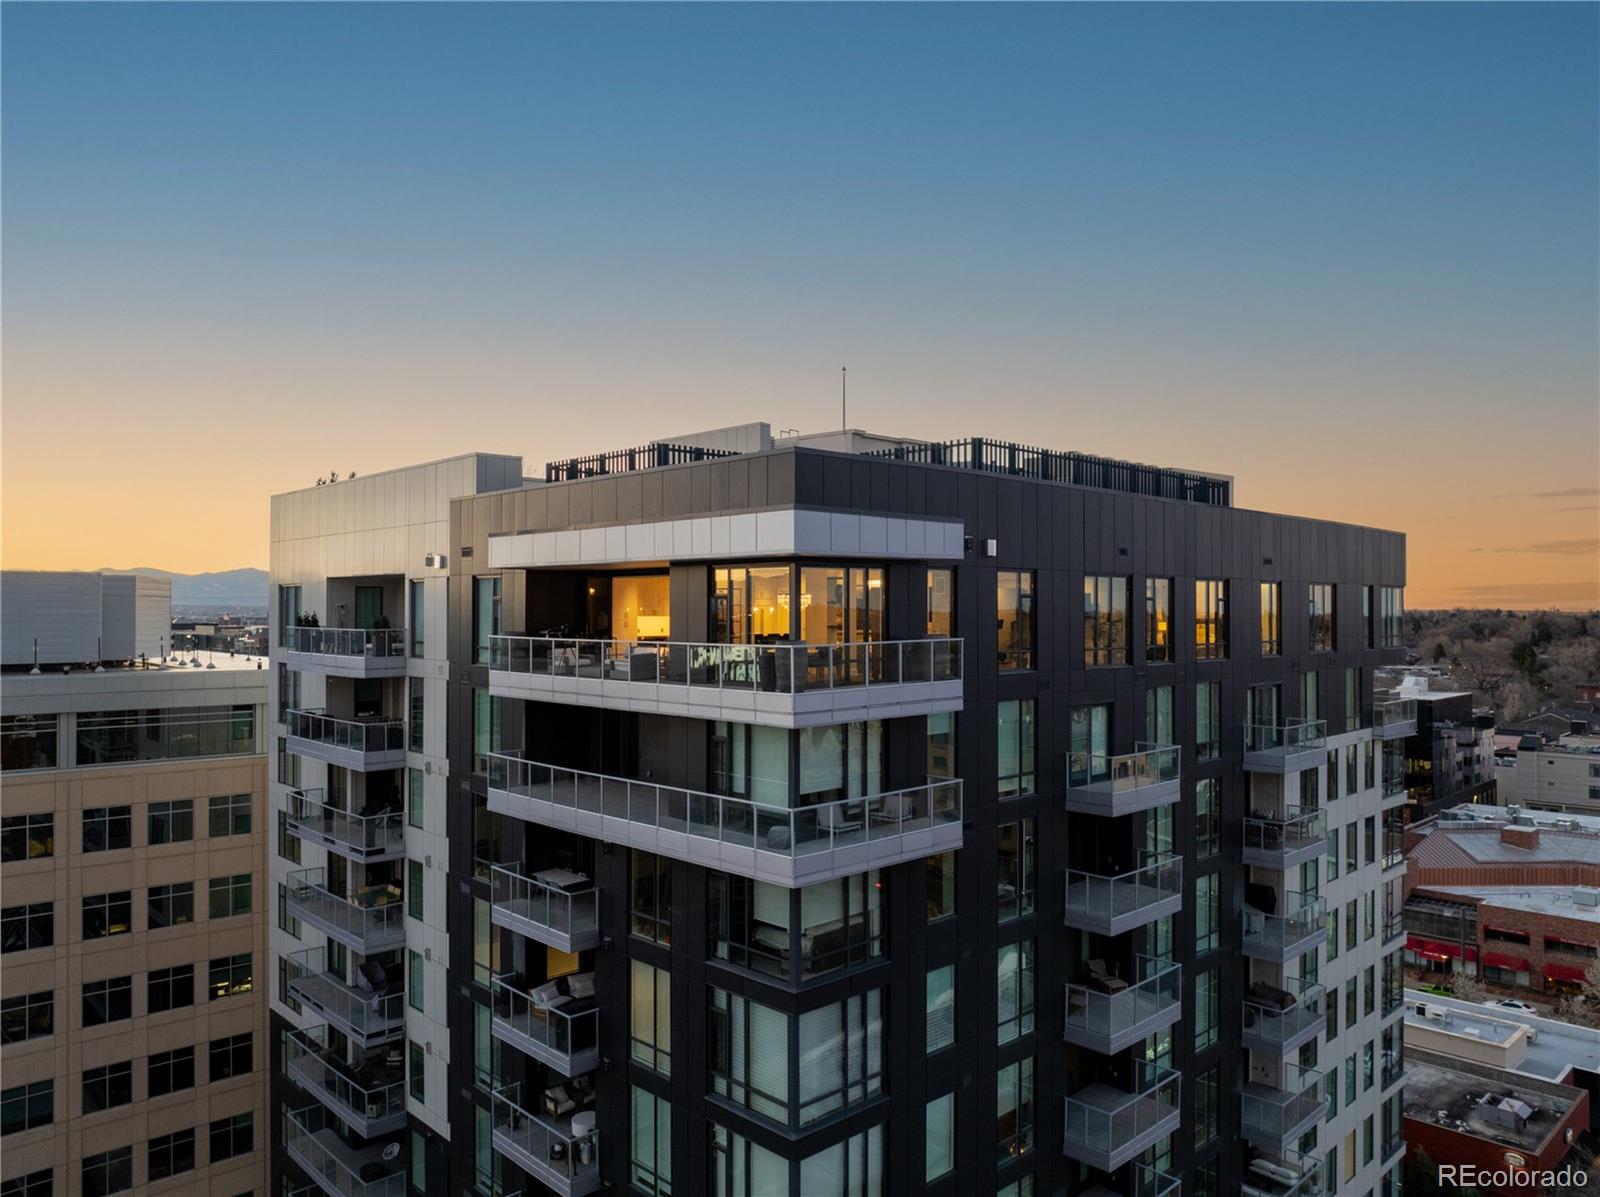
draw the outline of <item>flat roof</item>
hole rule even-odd
[[[1440,1034],[1454,1034],[1468,1039],[1506,1045],[1523,1028],[1523,1024],[1506,1018],[1470,1010],[1464,1011],[1452,1007],[1448,1026],[1433,1022],[1417,1014],[1415,1004],[1406,1002],[1404,1018],[1405,1022]],[[1431,995],[1422,994],[1417,1001],[1431,1007],[1436,1004]]]
[[[1559,1096],[1543,1089],[1516,1084],[1515,1076],[1502,1069],[1491,1069],[1492,1077],[1419,1060],[1413,1055],[1408,1058],[1404,1089],[1404,1115],[1528,1153],[1537,1153],[1576,1104],[1576,1097]],[[1523,1103],[1533,1111],[1523,1126],[1503,1125],[1486,1117],[1486,1111],[1503,1098]]]
[[[1486,886],[1448,886],[1423,882],[1417,888],[1433,893],[1477,898],[1489,906],[1557,916],[1574,920],[1600,924],[1600,907],[1581,905],[1573,901],[1573,887],[1547,886],[1542,887]]]
[[[1521,1063],[1509,1071],[1526,1074],[1544,1080],[1560,1082],[1575,1068],[1600,1074],[1600,1029],[1582,1027],[1537,1015],[1488,1004],[1473,1003],[1408,988],[1405,993],[1408,1011],[1411,1003],[1418,1002],[1451,1009],[1453,1019],[1479,1017],[1524,1025],[1535,1031],[1536,1035]],[[1408,1070],[1407,1085],[1409,1090],[1410,1075]],[[1453,1026],[1466,1024],[1453,1022]]]

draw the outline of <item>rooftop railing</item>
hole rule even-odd
[[[562,807],[719,842],[797,858],[890,839],[933,828],[959,826],[962,819],[962,780],[939,780],[901,790],[798,807],[785,807],[600,774],[562,768],[503,754],[489,754],[488,788]]]
[[[289,651],[311,654],[350,657],[404,657],[406,650],[406,629],[374,629],[294,626],[283,629],[284,647]]]
[[[1375,700],[1373,707],[1372,726],[1386,738],[1393,738],[1414,733],[1416,724],[1416,703],[1414,699],[1389,697]]]
[[[645,445],[546,463],[546,481],[552,483],[737,456],[737,451],[663,442],[652,442]]]
[[[819,644],[794,643],[726,644],[645,640],[641,641],[496,635],[490,638],[489,669],[534,677],[591,679],[772,694],[794,694],[849,687],[954,681],[962,679],[962,640],[947,638]]]
[[[335,846],[342,854],[360,859],[399,855],[404,854],[405,834],[403,814],[399,811],[367,815],[358,814],[326,804],[324,789],[290,789],[286,795],[286,811],[289,830]]]
[[[372,716],[357,718],[344,718],[331,716],[321,709],[292,709],[284,712],[287,735],[327,746],[362,752],[399,751],[405,750],[405,724],[403,719],[389,716]]]

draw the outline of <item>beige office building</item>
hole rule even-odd
[[[261,659],[217,657],[211,665],[170,662],[148,668],[108,662],[103,672],[45,664],[40,673],[7,672],[0,682],[0,948],[0,1195],[38,1197],[44,1194],[189,1193],[228,1197],[267,1193],[267,930],[272,900],[264,871],[268,840],[274,831],[265,807],[265,708],[268,674]]]

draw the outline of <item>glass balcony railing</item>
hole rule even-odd
[[[1285,962],[1326,940],[1325,903],[1320,897],[1287,891],[1283,895],[1284,914],[1270,914],[1247,906],[1243,911],[1243,948],[1246,955]]]
[[[1119,875],[1111,876],[1070,869],[1066,872],[1065,921],[1067,925],[1108,935],[1119,934],[1145,925],[1170,912],[1174,903],[1181,904],[1183,892],[1183,859],[1174,853],[1144,853],[1140,867]]]
[[[384,982],[382,992],[352,984],[328,967],[326,948],[318,947],[292,953],[284,957],[286,988],[292,997],[321,1014],[346,1035],[366,1045],[396,1036],[404,1030],[404,993],[400,985]]]
[[[396,858],[404,855],[405,844],[404,816],[399,810],[366,815],[354,813],[326,804],[324,789],[290,789],[285,797],[288,830],[299,837],[332,849],[342,855],[359,861]]]
[[[1181,1177],[1164,1172],[1147,1163],[1135,1162],[1129,1169],[1129,1197],[1178,1197],[1182,1187]]]
[[[1406,1072],[1403,1049],[1390,1049],[1382,1051],[1381,1084],[1383,1088],[1387,1089],[1401,1081]]]
[[[373,629],[295,626],[283,629],[283,647],[291,652],[340,657],[404,658],[406,650],[406,633],[404,629]]]
[[[1134,752],[1114,755],[1082,752],[1066,754],[1066,808],[1092,814],[1113,815],[1132,813],[1179,800],[1181,749],[1170,745],[1139,743]]]
[[[371,716],[359,718],[340,718],[328,715],[320,709],[292,709],[285,712],[284,720],[288,736],[308,741],[314,744],[361,753],[405,751],[405,724],[403,719],[386,716]]]
[[[491,807],[504,814],[562,827],[609,825],[622,835],[630,824],[646,833],[634,845],[736,871],[741,867],[736,857],[718,857],[718,845],[786,857],[794,873],[814,876],[835,868],[841,874],[959,847],[962,816],[962,780],[936,780],[920,786],[806,806],[785,807],[612,776],[561,768],[502,754],[490,754],[488,774]]]
[[[1286,1061],[1278,1066],[1277,1080],[1248,1082],[1241,1094],[1241,1129],[1246,1138],[1276,1146],[1290,1144],[1321,1120],[1324,1113],[1324,1085],[1327,1074]]]
[[[326,888],[324,869],[314,868],[291,873],[285,878],[287,902],[290,912],[365,956],[403,945],[405,941],[404,911],[401,890],[396,885],[376,884],[353,891],[346,897]]]
[[[492,1029],[497,1037],[556,1069],[570,1078],[593,1070],[599,1063],[599,1009],[590,1001],[582,1004],[584,1008],[574,1010],[573,1003],[553,1008],[515,985],[510,974],[494,977],[492,985]]]
[[[1391,973],[1386,962],[1384,976],[1381,985],[1381,1017],[1387,1017],[1400,1009],[1404,1003],[1404,980],[1398,969]]]
[[[1064,1151],[1069,1157],[1105,1171],[1113,1171],[1134,1158],[1161,1137],[1172,1132],[1180,1120],[1180,1073],[1143,1060],[1135,1064],[1137,1088],[1132,1093],[1104,1083],[1094,1083],[1065,1098]]]
[[[1327,849],[1324,812],[1319,809],[1290,806],[1280,815],[1251,815],[1244,818],[1244,863],[1285,870],[1323,854]]]
[[[384,1143],[377,1143],[363,1147],[354,1147],[340,1134],[328,1111],[323,1106],[312,1106],[302,1109],[284,1111],[284,1145],[288,1154],[327,1197],[405,1197],[406,1182],[403,1158],[386,1159]]]
[[[1278,771],[1309,766],[1311,754],[1324,750],[1326,742],[1326,720],[1290,721],[1282,724],[1247,724],[1244,729],[1245,767]]]
[[[1181,1015],[1182,985],[1182,965],[1146,956],[1136,957],[1135,974],[1141,979],[1131,983],[1094,969],[1092,962],[1088,981],[1070,982],[1066,985],[1065,1039],[1110,1055],[1176,1020]]]
[[[1397,738],[1412,735],[1416,729],[1416,702],[1412,698],[1391,698],[1377,699],[1373,704],[1372,726],[1381,738]]]
[[[600,1188],[598,1151],[592,1113],[580,1112],[552,1119],[530,1114],[520,1102],[520,1085],[509,1085],[495,1091],[492,1098],[491,1123],[493,1145],[507,1159],[563,1197],[584,1197]]]
[[[598,941],[598,890],[592,881],[561,871],[553,878],[522,875],[515,866],[496,864],[490,870],[493,910],[496,922],[565,951],[571,952],[594,946]]]
[[[285,1070],[294,1082],[337,1115],[363,1138],[400,1129],[407,1119],[403,1069],[392,1067],[375,1058],[354,1065],[328,1043],[327,1028],[320,1026],[288,1033],[285,1038]]]
[[[731,644],[510,636],[490,637],[490,670],[539,677],[641,682],[662,686],[695,687],[773,694],[792,694],[846,687],[956,681],[962,680],[962,640],[953,638],[826,644],[787,643]]]
[[[1242,1005],[1242,1040],[1249,1049],[1281,1055],[1316,1037],[1326,1026],[1326,991],[1324,986],[1299,979],[1286,979],[1282,988],[1258,982],[1247,988]]]
[[[1321,1162],[1313,1155],[1304,1155],[1292,1149],[1273,1153],[1257,1152],[1246,1166],[1242,1179],[1243,1197],[1321,1197]]]

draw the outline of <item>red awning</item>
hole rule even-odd
[[[1440,961],[1463,956],[1463,949],[1461,945],[1429,940],[1409,935],[1406,948],[1427,958]],[[1474,962],[1477,958],[1477,948],[1469,945],[1465,950],[1465,959]]]
[[[1486,950],[1483,955],[1482,963],[1486,966],[1517,972],[1531,972],[1530,963],[1525,959]]]
[[[1585,970],[1579,967],[1556,963],[1546,960],[1544,967],[1545,976],[1550,979],[1563,981],[1584,982],[1586,978]]]

